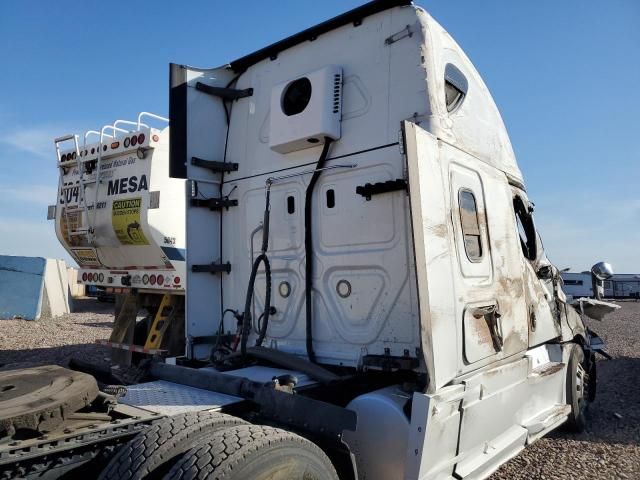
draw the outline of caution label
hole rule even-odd
[[[149,245],[142,229],[140,217],[140,211],[142,202],[141,198],[134,198],[123,200],[114,200],[112,206],[112,226],[121,244],[126,245]]]
[[[73,254],[80,267],[100,267],[101,265],[97,257],[95,250],[90,248],[82,249],[72,249]]]

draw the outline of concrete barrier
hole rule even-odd
[[[78,282],[78,269],[71,267],[67,267],[67,275],[69,284],[69,288],[72,299],[84,297],[85,295],[85,288],[84,284]]]
[[[0,256],[0,319],[7,319],[20,318],[28,320],[38,320],[41,316],[54,317],[71,312],[69,285],[66,265],[63,260],[47,259],[36,257]]]

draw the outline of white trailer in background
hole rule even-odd
[[[57,238],[79,265],[78,281],[86,285],[96,285],[108,293],[126,294],[124,314],[118,317],[108,345],[117,348],[158,354],[166,331],[158,332],[154,325],[168,317],[168,309],[182,312],[186,280],[185,261],[185,181],[169,177],[169,134],[168,119],[143,111],[135,121],[119,120],[98,130],[90,130],[81,135],[68,135],[55,140],[59,178],[59,197],[56,205],[49,208],[49,218],[54,219]],[[174,342],[173,353],[182,353],[184,345],[183,330],[183,312],[169,321],[183,339]],[[143,307],[151,314],[149,319],[135,328],[136,312]],[[159,129],[147,125],[149,121],[165,125]]]
[[[593,297],[592,277],[590,272],[572,273],[574,272],[563,272],[561,275],[563,282],[563,288],[566,294],[575,298],[584,297]]]
[[[433,18],[407,0],[374,1],[216,69],[170,65],[170,176],[186,181],[187,274],[185,356],[151,363],[148,382],[129,385],[116,410],[120,422],[148,421],[149,411],[162,418],[116,450],[115,427],[106,421],[92,426],[106,432],[84,465],[101,472],[100,479],[140,478],[350,480],[483,479],[532,442],[564,423],[577,430],[585,427],[585,408],[595,395],[595,352],[603,345],[566,300],[558,269],[548,262],[533,220],[533,210],[503,122],[487,87],[460,47]],[[31,452],[43,448],[34,440],[12,456],[12,468],[20,458],[37,472]],[[610,270],[602,263],[593,273],[605,279]],[[73,462],[56,447],[58,465]],[[25,416],[14,416],[5,422],[13,426]]]

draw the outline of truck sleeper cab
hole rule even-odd
[[[359,478],[483,478],[528,444],[569,419],[577,426],[580,422],[588,375],[594,367],[586,328],[561,291],[558,271],[546,258],[532,219],[533,210],[502,119],[484,82],[459,46],[425,11],[406,2],[374,2],[217,69],[205,70],[171,65],[171,174],[189,180],[194,190],[222,208],[203,208],[191,199],[187,212],[188,275],[187,330],[194,337],[211,335],[212,324],[229,337],[240,337],[241,350],[231,342],[226,348],[247,359],[246,344],[307,360],[339,374],[377,374],[386,379],[346,400],[346,408],[357,413],[357,427],[341,438],[355,457]],[[204,341],[193,350],[193,358],[225,358],[225,350]],[[573,388],[576,375],[582,383],[577,394]]]
[[[532,216],[533,210],[502,119],[485,84],[459,46],[424,10],[405,0],[374,1],[216,69],[200,69],[174,64],[170,66],[170,176],[186,180],[186,356],[150,364],[151,381],[129,386],[119,405],[169,416],[138,434],[115,453],[100,478],[120,478],[122,471],[141,476],[162,473],[167,478],[294,478],[392,480],[484,478],[528,444],[565,422],[576,429],[584,425],[584,407],[595,396],[593,336],[561,291],[558,270],[546,259]]]

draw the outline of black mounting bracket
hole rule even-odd
[[[191,157],[191,165],[197,166],[211,170],[214,172],[232,172],[238,170],[238,163],[213,161],[206,160],[196,157]]]
[[[363,196],[367,201],[371,200],[371,196],[396,191],[407,190],[407,182],[403,179],[396,179],[383,182],[379,182],[374,184],[367,183],[363,186],[356,186],[356,194]]]
[[[201,82],[196,82],[196,89],[205,93],[218,97],[222,98],[224,100],[239,100],[237,99],[248,97],[253,95],[253,88],[249,88],[240,90],[236,89],[219,87],[215,87],[205,84]]]
[[[419,366],[419,361],[416,357],[404,356],[378,355],[369,354],[362,358],[363,366],[380,368],[385,371],[400,370],[411,370]]]
[[[190,270],[194,273],[209,273],[213,274],[218,273],[230,273],[231,269],[231,265],[228,261],[227,263],[215,263],[200,265],[192,265]]]
[[[190,201],[190,205],[196,207],[207,207],[213,211],[220,210],[224,208],[228,209],[230,207],[238,205],[238,200],[234,199],[222,198],[216,198],[202,199],[192,198]]]

